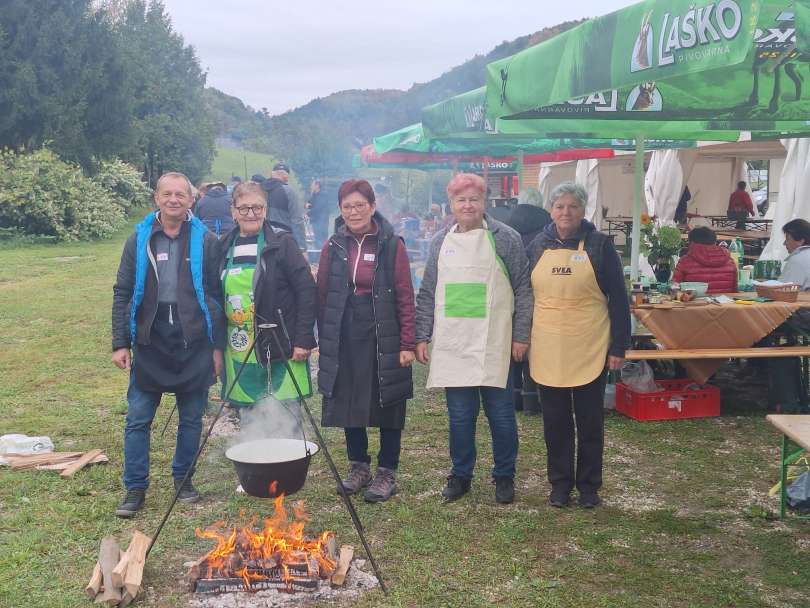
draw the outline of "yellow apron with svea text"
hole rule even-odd
[[[438,274],[435,296],[434,326],[427,388],[448,387],[484,386],[503,388],[506,386],[510,365],[512,337],[512,319],[514,308],[514,294],[504,262],[496,255],[494,239],[487,227],[462,233],[457,232],[455,225],[444,239],[438,258]]]
[[[610,337],[610,326],[606,296],[600,289],[582,239],[577,250],[564,249],[546,250],[532,271],[531,280],[534,297],[534,312],[529,357],[531,377],[539,384],[552,387],[576,387],[590,383],[602,373],[605,367]]]

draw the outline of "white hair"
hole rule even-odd
[[[584,187],[572,181],[567,181],[560,184],[554,188],[549,196],[549,204],[553,205],[559,197],[570,195],[576,199],[582,208],[587,207],[588,194]]]

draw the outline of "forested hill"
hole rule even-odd
[[[213,88],[206,89],[206,98],[221,138],[240,146],[286,159],[303,179],[315,176],[338,176],[351,173],[351,157],[373,137],[419,121],[422,107],[483,85],[486,63],[508,56],[569,29],[581,22],[571,21],[501,44],[485,55],[478,55],[429,82],[416,84],[406,91],[392,90],[347,90],[314,100],[301,107],[277,116],[245,106],[240,100]]]

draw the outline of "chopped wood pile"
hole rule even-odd
[[[50,470],[59,471],[61,476],[65,478],[71,477],[78,471],[88,465],[109,462],[108,457],[99,449],[94,449],[86,452],[57,452],[29,455],[8,455],[4,457],[8,462],[12,470]]]
[[[151,539],[139,531],[135,531],[126,551],[121,550],[117,540],[112,536],[104,537],[101,541],[98,560],[85,590],[88,598],[94,602],[122,608],[127,606],[135,600],[142,588],[143,570],[147,552]]]

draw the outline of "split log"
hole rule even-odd
[[[135,599],[141,586],[146,552],[152,540],[140,531],[135,531],[132,539],[127,550],[128,556],[128,565],[124,579],[125,590]]]
[[[135,598],[126,591],[123,595],[121,601],[118,605],[118,608],[124,608],[133,602]]]
[[[44,464],[35,466],[36,470],[43,470],[62,471],[69,466],[73,460],[54,464]],[[92,459],[89,464],[97,464],[109,462],[109,458],[103,453]]]
[[[92,575],[85,589],[85,591],[89,599],[93,600],[100,591],[102,584],[102,570],[98,560],[95,564]]]
[[[112,572],[119,560],[120,556],[120,548],[116,539],[112,536],[107,536],[102,539],[99,552],[99,557],[98,561],[101,567],[103,582],[103,592],[96,597],[95,603],[105,603],[109,605],[117,605],[121,599],[121,592],[113,583],[112,576]]]
[[[338,551],[336,539],[334,535],[330,535],[326,542],[326,549],[328,557],[333,561],[337,562],[338,556]]]
[[[120,560],[112,571],[112,580],[114,585],[118,588],[124,588],[124,580],[129,560],[129,553],[125,551],[122,555]]]
[[[340,555],[337,567],[331,578],[332,585],[341,586],[345,583],[346,576],[350,566],[353,555],[353,547],[346,545],[342,545],[340,551]]]
[[[92,460],[102,453],[102,449],[93,449],[82,455],[79,459],[72,463],[60,473],[60,476],[64,478],[70,477],[75,473],[86,466]]]
[[[12,470],[24,470],[34,468],[39,465],[56,464],[70,461],[81,456],[83,452],[51,452],[51,453],[28,455],[6,455],[5,457],[10,464]]]

